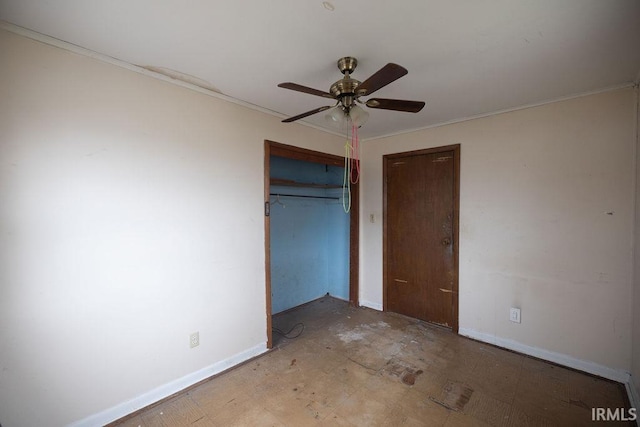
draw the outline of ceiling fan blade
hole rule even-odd
[[[371,76],[365,81],[359,85],[356,91],[359,96],[367,96],[405,75],[408,73],[407,69],[399,65],[393,63],[389,63],[386,65]]]
[[[287,123],[292,122],[311,115],[324,111],[330,108],[332,108],[332,106],[324,106],[307,112],[282,120],[283,123]]]
[[[425,102],[418,101],[400,100],[392,99],[375,98],[367,100],[366,105],[371,108],[391,110],[399,111],[416,113],[422,110],[425,105]]]
[[[333,99],[335,99],[334,96],[327,92],[311,88],[297,84],[288,82],[279,84],[278,83],[278,87],[288,89],[305,93],[323,97]]]

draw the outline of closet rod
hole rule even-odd
[[[301,195],[291,194],[274,193],[270,193],[270,196],[290,197],[309,198],[322,199],[339,200],[339,197],[318,196]]]

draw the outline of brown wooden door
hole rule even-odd
[[[428,151],[401,155],[385,156],[385,198],[386,202],[385,223],[385,309],[434,323],[457,329],[457,210],[457,148],[444,151]]]

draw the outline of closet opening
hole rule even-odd
[[[272,316],[327,296],[349,301],[351,305],[358,306],[358,217],[359,195],[357,184],[351,184],[348,192],[343,190],[344,170],[344,158],[333,155],[286,145],[265,140],[265,236],[266,302],[268,349],[274,346]]]

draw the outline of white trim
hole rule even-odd
[[[83,56],[113,65],[141,74],[151,77],[207,95],[266,113],[273,115],[278,113],[257,106],[193,84],[180,80],[175,79],[165,75],[121,60],[113,57],[96,52],[32,30],[2,21],[0,21],[0,28],[45,44],[60,48]]]
[[[198,86],[194,84],[171,78],[167,76],[107,55],[101,54],[90,50],[41,33],[0,20],[0,28],[25,37],[107,63],[195,91],[210,96],[223,100],[254,110],[280,118],[285,118],[289,116]],[[640,83],[640,71],[635,81],[587,92],[580,93],[501,110],[494,111],[438,123],[422,127],[400,131],[383,135],[366,138],[360,138],[362,142],[379,139],[387,138],[428,129],[506,113],[572,99],[634,86]],[[296,123],[336,136],[344,137],[344,134],[336,131],[318,126],[299,119]]]
[[[633,185],[634,189],[632,196],[632,202],[636,212],[635,217],[638,218],[639,200],[637,199],[638,189],[638,184],[640,177],[640,172],[638,168],[638,148],[640,145],[640,85],[637,83],[640,82],[640,70],[636,79],[635,93],[636,97],[635,109],[636,125],[636,144],[634,144],[634,154],[632,158],[636,175]],[[633,375],[630,375],[629,381],[625,384],[627,393],[632,408],[640,408],[640,397],[637,390],[638,390],[634,381]],[[633,246],[634,274],[637,274],[638,268],[638,252],[640,250],[637,246],[637,237],[633,242]],[[632,235],[636,236],[638,232],[637,220],[633,222]],[[634,294],[639,291],[636,284],[633,290]],[[637,283],[639,277],[634,277],[634,283]],[[636,425],[640,425],[640,420],[636,420]],[[632,306],[632,311],[637,308]],[[634,299],[632,297],[632,304]],[[634,343],[631,344],[635,347]]]
[[[502,114],[559,102],[607,92],[632,87],[637,84],[633,82],[626,83],[612,86],[591,91],[579,93],[541,101],[524,105],[485,113],[461,118],[412,129],[399,131],[385,135],[361,139],[363,142],[397,136],[401,135],[454,124]]]
[[[382,304],[369,301],[365,300],[360,300],[360,306],[362,306],[373,309],[379,311],[383,311],[383,307]]]
[[[640,408],[640,396],[638,393],[637,388],[634,382],[632,374],[629,379],[629,381],[625,385],[627,393],[630,403],[631,407],[636,408]]]
[[[223,371],[261,354],[265,353],[267,350],[265,342],[251,348],[185,376],[158,387],[132,399],[73,423],[67,427],[90,427],[98,425],[104,425],[114,421],[143,408],[159,401],[188,387]]]
[[[2,29],[27,38],[84,56],[160,80],[206,95],[239,105],[247,108],[280,118],[286,118],[290,115],[285,115],[223,94],[200,86],[170,77],[107,55],[102,54],[62,40],[22,27],[0,20],[0,29]],[[337,136],[344,136],[344,134],[315,125],[304,121],[298,121],[295,123],[305,126],[327,133]]]
[[[629,382],[630,378],[629,372],[621,369],[615,369],[592,362],[578,359],[568,355],[526,345],[516,341],[465,328],[459,328],[459,334],[461,335],[521,353],[559,364],[568,367],[592,374],[625,384]]]

